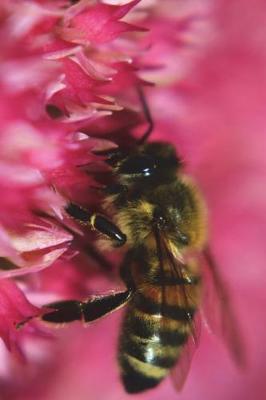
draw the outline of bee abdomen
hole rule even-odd
[[[119,361],[122,373],[122,379],[126,390],[130,393],[136,393],[157,386],[164,377],[169,373],[169,369],[175,365],[178,359],[180,352],[190,333],[188,321],[188,315],[186,311],[178,307],[165,304],[163,305],[143,297],[139,292],[133,299],[126,316],[120,340],[119,357]],[[164,311],[162,315],[162,307],[164,307]],[[194,310],[189,311],[193,315]]]

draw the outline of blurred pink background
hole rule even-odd
[[[142,46],[151,42],[151,46],[142,57],[167,67],[161,69],[141,71],[143,79],[154,80],[158,85],[145,89],[155,123],[153,139],[164,139],[173,142],[185,162],[186,170],[197,182],[207,202],[210,222],[209,232],[210,244],[221,271],[229,286],[245,341],[248,359],[246,371],[239,371],[234,365],[221,341],[203,329],[200,348],[194,358],[189,376],[182,393],[176,393],[168,378],[157,389],[137,396],[125,394],[119,380],[119,373],[116,361],[116,339],[118,334],[121,311],[85,328],[79,323],[53,331],[55,341],[38,337],[25,340],[23,349],[29,356],[29,363],[23,366],[13,358],[1,344],[0,375],[0,399],[81,400],[123,400],[128,398],[198,400],[235,400],[264,399],[266,390],[265,372],[266,366],[266,320],[265,316],[266,296],[265,290],[266,280],[265,264],[266,258],[266,156],[266,73],[266,3],[262,0],[242,0],[231,2],[225,0],[151,1],[146,0],[137,5],[134,24],[150,28],[150,32],[142,40]],[[34,117],[23,112],[23,102],[29,98],[41,103],[42,93],[38,99],[38,88],[24,89],[14,94],[6,82],[19,80],[16,69],[12,70],[10,62],[27,56],[23,53],[29,44],[19,52],[14,31],[5,44],[0,69],[0,84],[5,88],[0,103],[0,141],[3,147],[0,151],[0,174],[4,188],[12,198],[12,180],[7,185],[8,175],[1,165],[6,162],[7,126],[11,119],[32,123]],[[84,284],[84,261],[79,272],[76,264],[63,258],[37,275],[38,285],[34,284],[36,273],[20,282],[28,288],[25,292],[32,303],[39,305],[48,298],[49,293],[61,296],[85,296],[87,280]],[[45,170],[47,184],[57,166],[57,161],[62,158],[60,142],[65,135],[78,127],[74,124],[63,125],[56,121],[46,122],[42,120],[35,125],[43,134],[48,128],[46,139],[36,145],[38,152],[44,147],[49,157],[41,159],[27,158],[26,164]],[[5,41],[7,12],[16,11],[17,1],[5,2],[0,7],[1,41]],[[3,198],[0,202],[3,216],[1,220],[4,226],[12,225],[12,214]],[[42,73],[42,85],[48,85],[50,74],[58,74],[46,61]],[[62,204],[49,193],[48,200],[58,210]],[[18,191],[14,207],[25,196],[27,191]],[[71,240],[65,236],[60,242],[60,246]],[[42,163],[51,163],[48,168],[42,167]],[[82,176],[79,185],[85,189]],[[31,3],[42,4],[50,2],[36,1]],[[12,166],[12,156],[7,161]],[[50,13],[46,21],[49,26]],[[46,198],[42,193],[41,202]],[[43,189],[43,181],[38,186]]]

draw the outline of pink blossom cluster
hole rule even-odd
[[[249,361],[247,371],[239,374],[219,341],[206,332],[202,333],[201,345],[193,363],[190,376],[182,394],[176,394],[168,378],[159,388],[140,396],[149,399],[210,399],[263,399],[266,388],[264,376],[266,355],[265,292],[265,273],[266,201],[265,176],[266,114],[264,110],[266,97],[265,4],[263,0],[230,2],[223,0],[135,0],[131,1],[69,0],[1,0],[0,5],[0,192],[0,336],[3,342],[0,348],[0,399],[42,399],[46,400],[77,399],[123,399],[128,397],[122,387],[116,362],[116,341],[121,316],[119,312],[85,328],[78,322],[57,330],[46,326],[36,318],[41,314],[41,305],[57,299],[84,298],[90,294],[120,287],[116,272],[121,254],[117,252],[103,254],[94,247],[96,235],[69,218],[64,211],[66,203],[73,201],[91,210],[101,208],[102,194],[94,188],[99,184],[95,177],[106,167],[95,151],[112,148],[123,143],[129,145],[145,128],[145,121],[135,88],[140,85],[144,88],[155,124],[151,140],[162,139],[173,143],[184,161],[186,171],[196,180],[207,201],[210,222],[209,233],[210,243],[224,277],[228,281],[244,335]]]

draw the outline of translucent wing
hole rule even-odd
[[[228,287],[221,276],[216,264],[208,248],[203,253],[202,273],[203,285],[203,291],[202,310],[203,318],[212,332],[220,336],[224,341],[236,363],[240,366],[245,366],[246,360],[243,342],[237,319],[230,296]]]
[[[189,336],[188,340],[181,352],[180,356],[176,365],[171,371],[171,376],[174,386],[177,391],[181,391],[182,390],[188,375],[193,357],[199,343],[199,338],[201,327],[201,322],[200,315],[198,312],[193,319],[194,331],[198,335],[195,341],[195,334]]]
[[[159,262],[162,274],[162,282],[164,282],[164,274],[170,271],[171,278],[178,282],[175,287],[176,293],[176,305],[186,311],[186,318],[184,318],[184,325],[188,325],[188,330],[190,333],[186,342],[180,350],[180,355],[175,366],[171,371],[171,375],[175,388],[179,391],[181,390],[186,380],[194,353],[199,343],[200,331],[201,326],[200,319],[200,315],[198,312],[194,315],[190,310],[193,308],[197,308],[197,300],[194,298],[197,282],[190,279],[185,272],[186,268],[185,264],[176,259],[165,243],[163,238],[157,231],[156,238]],[[162,283],[162,291],[166,290],[165,289]]]

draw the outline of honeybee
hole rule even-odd
[[[112,220],[100,213],[92,213],[73,203],[69,203],[66,209],[67,214],[76,220],[98,231],[102,237],[114,247],[126,246],[126,253],[120,269],[121,278],[126,287],[124,291],[91,297],[83,301],[69,300],[49,304],[42,316],[43,321],[55,323],[63,323],[79,320],[89,323],[121,307],[126,306],[118,347],[118,361],[125,390],[129,393],[137,393],[156,387],[167,375],[172,374],[177,389],[181,389],[185,381],[193,353],[198,343],[201,309],[204,305],[208,313],[208,305],[214,306],[213,297],[206,298],[204,288],[208,285],[212,285],[212,294],[217,296],[216,311],[212,307],[209,320],[213,328],[222,334],[236,360],[242,363],[243,355],[239,334],[227,291],[206,244],[207,218],[206,207],[198,189],[182,171],[182,163],[173,145],[167,142],[149,142],[148,138],[153,128],[153,123],[144,96],[140,90],[140,98],[148,123],[148,129],[133,150],[125,151],[119,149],[106,155],[106,162],[112,167],[113,184],[106,188],[106,194],[103,206],[112,216]]]

